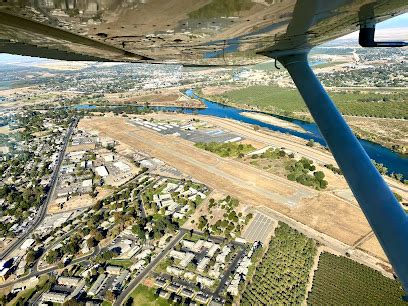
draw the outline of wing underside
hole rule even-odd
[[[408,2],[399,0],[382,1],[352,0],[335,1],[309,0],[198,0],[193,1],[181,0],[71,0],[5,0],[0,5],[0,52],[67,60],[113,61],[154,63],[178,63],[188,65],[243,65],[256,63],[265,60],[264,53],[281,54],[309,49],[322,43],[357,30],[360,23],[370,20],[377,22],[408,11]]]

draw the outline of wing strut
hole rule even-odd
[[[285,55],[277,58],[289,72],[307,106],[345,177],[352,191],[395,271],[406,293],[408,293],[408,217],[388,186],[373,164],[369,157],[334,104],[309,65],[307,59],[308,51],[299,54]]]

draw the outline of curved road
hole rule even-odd
[[[45,217],[48,205],[51,200],[54,193],[59,172],[65,153],[69,140],[78,121],[76,118],[71,124],[65,137],[62,149],[59,155],[58,161],[51,178],[51,183],[49,191],[47,194],[46,198],[41,206],[40,205],[39,211],[36,216],[36,220],[32,225],[30,229],[29,229],[22,235],[17,238],[0,256],[0,260],[2,260],[10,254],[16,249],[22,245],[25,240],[36,228],[42,221]]]
[[[12,281],[0,284],[0,289],[8,287],[15,284],[29,279],[29,278],[38,276],[52,272],[59,269],[57,266],[50,267],[46,269],[38,271],[37,268],[37,263],[36,263],[32,272],[27,275]],[[67,266],[80,263],[89,259],[94,256],[98,255],[104,248],[100,249],[99,246],[96,246],[91,254],[72,260]]]

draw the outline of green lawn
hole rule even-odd
[[[49,275],[45,275],[40,277],[38,283],[35,287],[21,291],[17,295],[8,305],[17,305],[19,300],[23,306],[24,304],[29,302],[27,301],[37,292],[39,288],[41,289],[46,283],[49,279]]]
[[[148,287],[144,285],[140,285],[132,292],[131,297],[133,300],[133,304],[130,305],[139,306],[166,306],[171,304],[169,301],[162,298],[158,297],[154,294],[156,289]],[[125,302],[125,305],[128,305],[127,302]]]
[[[318,268],[314,275],[313,285],[312,290],[308,297],[308,305],[408,305],[401,300],[404,293],[400,285],[397,281],[387,278],[377,271],[353,261],[348,258],[324,252],[320,257]]]
[[[119,266],[126,268],[130,267],[133,263],[133,261],[125,259],[112,259],[107,262],[112,265]]]
[[[370,90],[365,90],[363,91],[354,91],[330,92],[330,95],[343,114],[360,116],[392,118],[408,118],[408,90],[402,90],[396,91],[384,90],[380,93]],[[294,112],[307,112],[306,106],[297,90],[293,88],[284,88],[269,86],[250,86],[248,87],[230,91],[212,98],[218,101],[239,106],[244,105],[257,106],[262,110],[281,115],[292,116]]]

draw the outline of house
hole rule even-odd
[[[81,278],[77,277],[67,277],[61,276],[57,279],[57,283],[60,285],[66,286],[73,287],[77,286],[78,284],[81,280]]]
[[[198,263],[197,267],[197,271],[202,272],[200,273],[204,272],[205,269],[210,261],[210,258],[206,257],[205,257]]]
[[[22,245],[20,247],[21,250],[27,250],[34,244],[35,240],[33,239],[26,239]]]
[[[113,165],[121,171],[124,172],[129,172],[131,170],[130,166],[121,161],[117,161],[119,162],[115,162]]]
[[[192,298],[194,294],[194,291],[187,288],[183,288],[180,293],[181,296],[189,298]]]
[[[227,246],[224,246],[222,249],[220,254],[216,256],[216,261],[221,263],[225,263],[226,257],[231,251],[231,248]]]
[[[214,285],[214,280],[210,279],[210,278],[199,275],[197,277],[197,282],[202,284],[208,287],[210,287]]]
[[[176,267],[170,266],[169,265],[166,269],[167,273],[178,276],[180,276],[184,273],[183,270],[180,269]]]
[[[102,177],[105,177],[109,175],[107,168],[104,166],[98,166],[100,167],[96,167],[95,170],[98,175]]]
[[[166,285],[166,281],[165,281],[162,279],[156,278],[154,282],[154,285],[157,287],[162,288]]]
[[[196,276],[193,272],[187,272],[184,274],[184,278],[189,280],[193,280],[197,277]]]
[[[200,293],[196,295],[195,298],[196,301],[203,304],[207,304],[207,303],[209,299],[209,297],[202,293]]]
[[[110,265],[106,267],[106,271],[108,274],[115,275],[120,275],[120,274],[122,270],[122,268],[118,266],[114,266]]]
[[[42,301],[45,302],[60,303],[60,304],[64,303],[68,295],[64,293],[50,292],[44,292],[42,296]]]
[[[139,270],[145,266],[146,262],[146,261],[142,259],[143,260],[140,260],[128,268],[132,271],[132,272],[136,270]]]
[[[195,255],[192,253],[188,252],[187,254],[186,252],[184,258],[180,261],[179,266],[184,268],[187,267],[188,264],[194,259]]]
[[[167,299],[169,295],[169,292],[165,290],[160,290],[159,296],[162,298]]]
[[[100,274],[94,283],[88,291],[88,295],[93,296],[95,296],[99,291],[103,284],[106,280],[106,275],[104,274]]]
[[[88,180],[83,180],[82,183],[82,187],[92,187],[92,179],[86,179]]]
[[[215,252],[219,249],[219,245],[217,244],[213,244],[209,249],[206,255],[207,256],[211,258],[214,256]]]
[[[180,287],[180,285],[174,283],[170,283],[172,284],[168,285],[166,289],[169,291],[174,292],[175,292],[175,293],[179,291]]]

